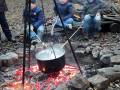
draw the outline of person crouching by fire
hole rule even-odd
[[[83,17],[84,16],[83,21],[83,25],[84,29],[83,27],[84,32],[88,34],[89,37],[94,37],[95,34],[101,30],[101,10],[106,7],[102,0],[88,0],[84,1],[84,8],[83,11],[84,11],[83,15],[84,13]]]
[[[63,22],[65,26],[66,27],[70,29],[72,29],[73,17],[72,19],[73,13],[73,8],[71,3],[67,0],[58,0],[58,4],[57,2],[59,12],[62,18]],[[58,25],[58,27],[62,27],[62,23],[61,23],[60,19],[58,19],[56,24],[56,28]],[[54,6],[54,11],[55,11],[57,15],[58,13],[58,12]]]
[[[37,0],[31,0],[31,13],[30,14],[31,20],[29,20],[29,10],[24,10],[23,15],[24,15],[24,19],[25,17],[28,23],[29,21],[31,25],[30,27],[31,31],[30,36],[31,41],[34,40],[38,40],[38,36],[41,41],[44,33],[44,16],[43,12],[39,6],[37,6],[36,1]]]

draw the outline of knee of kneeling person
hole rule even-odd
[[[101,20],[101,16],[100,15],[96,15],[95,19],[93,19],[97,22],[100,22]]]
[[[84,20],[86,21],[91,20],[91,16],[89,15],[85,15]]]
[[[39,26],[39,28],[37,30],[37,32],[44,32],[44,26],[43,25]]]

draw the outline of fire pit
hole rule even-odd
[[[75,67],[70,65],[65,65],[65,66],[61,71],[53,73],[45,74],[40,71],[39,72],[39,68],[38,65],[34,65],[36,66],[31,66],[30,68],[26,68],[26,72],[28,71],[33,74],[28,75],[28,80],[27,78],[24,86],[24,90],[35,90],[33,89],[38,90],[50,90],[54,88],[54,89],[58,87],[57,86],[61,84],[62,83],[66,83],[80,71]],[[23,89],[22,83],[21,85],[22,75],[22,68],[18,69],[15,72],[14,77],[15,81],[7,84],[4,88],[6,89],[4,90],[21,90],[22,87]],[[42,77],[45,76],[44,78]],[[41,78],[43,79],[38,79]]]

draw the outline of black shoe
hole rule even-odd
[[[8,42],[16,43],[16,40],[11,39],[7,41],[10,41]]]

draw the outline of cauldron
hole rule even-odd
[[[45,73],[52,73],[60,71],[65,65],[65,52],[64,48],[59,45],[53,45],[53,46],[46,48],[46,49],[39,52],[34,56],[36,57],[38,64],[40,72],[41,71]]]

